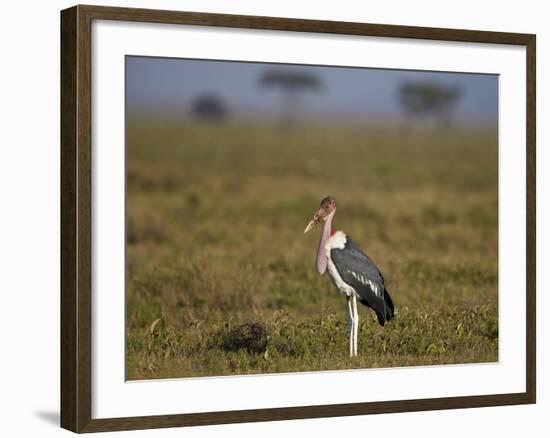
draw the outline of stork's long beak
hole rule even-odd
[[[304,231],[304,234],[308,232],[312,229],[314,228],[318,221],[315,221],[314,219],[310,221]]]
[[[322,213],[323,213],[322,209],[321,209],[317,211],[313,217],[313,218],[308,224],[304,231],[304,234],[308,232],[312,229],[319,223],[322,218]]]

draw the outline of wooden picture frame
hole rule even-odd
[[[265,17],[88,6],[76,6],[61,12],[61,426],[75,432],[90,432],[296,419],[357,415],[536,403],[536,340],[535,243],[535,138],[536,80],[535,75],[536,35],[526,34],[372,24]],[[526,248],[526,392],[519,393],[309,406],[184,414],[94,419],[92,415],[92,256],[92,186],[91,125],[92,109],[91,74],[92,67],[92,20],[107,20],[302,32],[484,43],[525,46],[526,50],[526,155],[527,166],[526,221],[527,225]]]

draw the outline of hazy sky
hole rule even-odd
[[[498,112],[498,77],[493,75],[356,68],[273,64],[138,57],[126,57],[126,86],[128,109],[133,110],[186,112],[193,98],[205,93],[213,93],[222,97],[235,115],[276,115],[280,110],[282,96],[278,90],[259,87],[259,79],[263,72],[274,69],[297,70],[314,73],[321,80],[322,88],[319,92],[302,92],[299,102],[301,111],[306,113],[308,117],[396,117],[401,114],[398,97],[399,86],[405,81],[436,81],[443,84],[461,86],[463,94],[457,106],[455,114],[458,120],[496,120]]]

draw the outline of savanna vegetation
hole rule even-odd
[[[131,116],[127,128],[127,378],[134,379],[263,373],[498,361],[498,252],[497,131],[483,126],[454,126],[446,130],[416,127],[406,130],[396,125],[304,124],[285,131],[269,124],[219,123],[156,120]],[[346,231],[381,268],[396,308],[396,317],[382,329],[372,311],[360,305],[359,357],[349,359],[346,302],[326,276],[318,276],[314,264],[320,229],[304,235],[303,231],[322,198],[330,193],[339,201],[334,225]]]

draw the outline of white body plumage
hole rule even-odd
[[[331,249],[344,249],[347,239],[346,235],[341,231],[336,231],[328,240],[325,245],[325,251],[328,263],[328,272],[331,279],[340,292],[345,296],[350,297],[356,294],[355,289],[343,281],[331,258]]]

